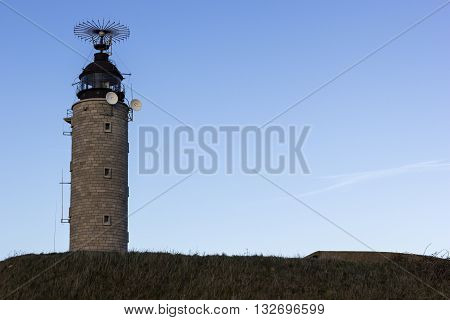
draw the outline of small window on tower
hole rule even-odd
[[[112,126],[110,122],[105,122],[104,125],[104,132],[111,132]]]
[[[110,168],[104,168],[104,178],[109,178],[109,180],[112,176],[112,169]]]
[[[111,225],[111,216],[109,215],[104,215],[103,218],[103,225]]]

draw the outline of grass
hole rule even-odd
[[[423,283],[389,261],[351,261],[332,259],[310,259],[250,256],[189,256],[180,254],[131,252],[126,254],[90,252],[78,252],[73,254],[66,253],[56,254],[26,255],[13,257],[0,262],[0,299],[9,299],[444,299],[450,296],[450,260],[434,258],[413,259],[403,256],[394,258],[395,262],[423,281]],[[18,290],[14,290],[50,266],[51,268]],[[55,267],[51,266],[62,259]]]

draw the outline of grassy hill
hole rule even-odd
[[[133,252],[125,254],[84,252],[73,253],[28,255],[13,257],[0,262],[0,299],[9,299],[443,299],[450,296],[450,260],[427,257],[392,254],[389,257],[394,263],[388,261],[375,253],[347,255],[317,253],[305,258],[289,258],[254,256],[191,256],[163,253],[143,253]]]

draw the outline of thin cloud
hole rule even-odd
[[[363,182],[371,180],[394,176],[404,174],[424,171],[436,169],[443,170],[450,170],[450,162],[446,160],[436,160],[434,161],[430,161],[411,164],[398,167],[385,169],[361,172],[349,174],[337,175],[321,177],[320,179],[335,180],[338,181],[326,187],[300,194],[300,197],[306,197],[322,193]]]

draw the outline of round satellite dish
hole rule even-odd
[[[115,105],[118,101],[118,97],[116,93],[112,92],[108,92],[106,95],[106,99],[107,103],[111,105]]]
[[[130,104],[131,108],[135,111],[140,111],[142,107],[142,103],[141,101],[137,99],[132,99],[134,100],[131,100]]]

